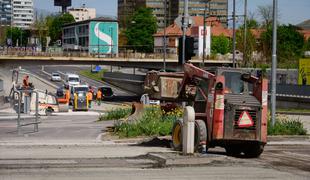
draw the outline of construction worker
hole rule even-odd
[[[93,99],[93,94],[90,89],[87,94],[87,98],[89,106],[89,108],[91,108],[91,104]]]
[[[96,96],[98,106],[100,106],[101,105],[102,93],[100,89],[98,89]]]

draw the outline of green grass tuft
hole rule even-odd
[[[296,119],[290,119],[286,116],[277,115],[275,124],[273,127],[269,118],[268,125],[268,135],[305,135],[307,134],[307,130],[304,128],[303,124],[300,120]]]
[[[106,71],[107,73],[107,70],[105,69],[103,69],[97,73],[93,73],[89,70],[83,70],[79,72],[80,74],[91,79],[97,80],[98,81],[102,81],[103,75]]]
[[[161,111],[159,107],[153,107],[149,108],[146,108],[144,113],[141,119],[136,121],[137,122],[125,122],[117,121],[115,124],[115,131],[114,133],[120,137],[124,138],[125,137],[149,136],[165,136],[171,134],[172,127],[175,120],[179,119],[179,114],[177,113],[173,113],[165,114]]]
[[[101,116],[100,116],[98,121],[111,120],[118,120],[126,117],[130,115],[131,111],[131,108],[118,108],[107,112],[107,113]]]

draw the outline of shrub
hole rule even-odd
[[[286,116],[282,115],[277,115],[275,124],[272,127],[271,120],[269,117],[268,128],[268,135],[306,135],[307,133],[307,131],[303,126],[302,122],[298,119],[290,119]]]
[[[119,121],[115,123],[115,130],[114,132],[121,137],[127,137],[148,136],[163,136],[171,134],[173,123],[176,120],[181,116],[180,110],[178,108],[170,112],[166,113],[162,112],[159,107],[152,107],[150,108],[146,108],[142,118],[134,122],[121,122]]]
[[[131,108],[118,108],[107,112],[107,113],[99,117],[99,121],[108,120],[117,120],[123,118],[124,118],[130,115],[131,111]]]

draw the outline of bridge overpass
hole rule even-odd
[[[106,65],[124,67],[142,68],[149,69],[163,69],[163,59],[145,59],[123,58],[107,58],[85,57],[49,57],[27,56],[0,56],[0,64],[20,65],[20,66],[33,64],[34,65]],[[205,60],[205,66],[231,66],[233,61],[225,60],[227,61],[213,60]],[[175,69],[180,67],[177,60],[173,59],[166,59],[166,65],[167,69]],[[198,66],[202,64],[202,60],[192,60],[191,63]]]

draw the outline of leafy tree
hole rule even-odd
[[[21,28],[13,27],[12,28],[8,28],[6,34],[8,38],[11,38],[12,36],[12,45],[15,46],[27,46],[28,40],[28,39],[31,35],[30,31],[28,30],[22,30]]]
[[[133,15],[131,18],[131,22],[126,31],[125,30],[125,34],[127,38],[127,45],[131,45],[133,49],[138,51],[139,52],[153,52],[153,48],[154,44],[153,34],[156,33],[157,29],[157,24],[155,16],[153,16],[152,11],[150,8],[139,8]]]
[[[289,67],[287,66],[297,65],[298,63],[298,59],[302,56],[304,45],[304,37],[298,32],[296,27],[292,25],[282,25],[278,27],[277,36],[277,52],[278,60],[280,67],[282,66]],[[268,28],[267,31],[262,33],[261,36],[261,44],[260,48],[264,55],[267,60],[267,61],[271,61],[272,39],[272,28]]]
[[[238,30],[240,31],[237,31],[236,38],[237,43],[236,46],[237,49],[242,52],[245,53],[245,57],[244,55],[245,59],[243,61],[243,65],[246,66],[250,65],[252,61],[251,62],[252,55],[256,48],[256,40],[250,29],[247,29],[247,33],[246,42],[245,52],[244,51],[244,29],[243,27]]]
[[[306,51],[310,51],[310,37],[305,43],[304,48],[305,46],[304,50]]]
[[[51,38],[51,41],[52,43],[60,39],[61,39],[62,35],[62,26],[68,23],[70,23],[75,22],[75,21],[74,17],[70,14],[68,13],[66,13],[64,14],[52,17],[48,17],[47,19],[48,33]]]
[[[218,53],[222,54],[226,54],[230,52],[231,50],[231,43],[230,39],[226,37],[223,34],[219,36],[212,36],[212,40],[211,47],[212,54],[216,54]]]

